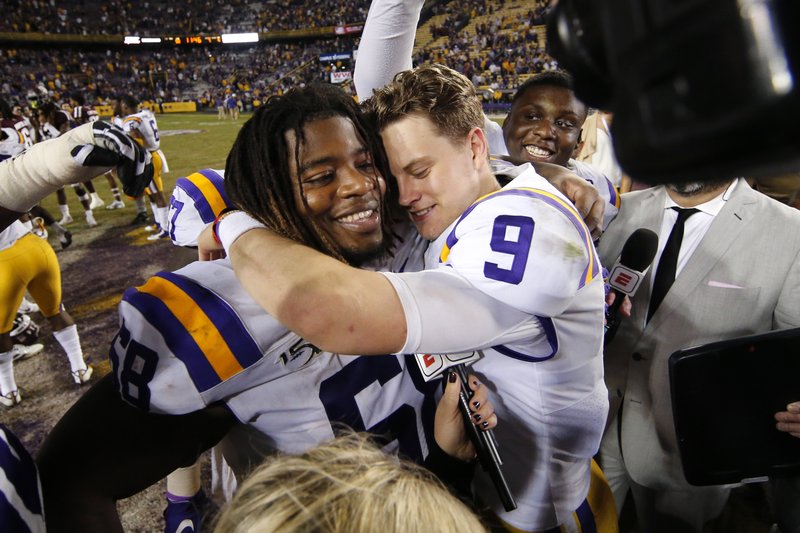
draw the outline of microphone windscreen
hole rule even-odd
[[[624,245],[620,256],[619,263],[630,269],[638,271],[644,271],[649,267],[655,257],[658,245],[658,237],[656,233],[649,229],[643,228],[639,228],[630,235]]]

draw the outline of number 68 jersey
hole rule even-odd
[[[239,420],[264,434],[269,447],[288,453],[299,453],[334,436],[340,425],[386,437],[387,451],[398,451],[420,463],[428,454],[427,435],[432,439],[432,424],[435,407],[434,386],[425,383],[411,359],[394,355],[363,357],[337,355],[321,351],[288,330],[261,309],[240,286],[228,260],[192,263],[176,272],[155,274],[144,285],[126,290],[119,308],[120,329],[112,344],[110,357],[121,395],[132,405],[154,413],[183,414],[199,410],[215,402],[224,402]]]

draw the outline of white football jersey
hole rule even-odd
[[[3,230],[0,230],[0,251],[4,250],[13,246],[16,242],[18,240],[31,231],[21,222],[16,220]]]
[[[154,151],[159,149],[160,145],[160,139],[155,117],[150,110],[144,109],[134,114],[129,115],[123,119],[123,129],[129,134],[137,130],[142,137],[143,147],[149,151]]]
[[[51,123],[47,122],[40,125],[39,130],[39,136],[40,140],[44,140],[56,138],[61,135],[61,131]]]
[[[178,179],[170,199],[168,217],[168,233],[174,245],[196,247],[198,236],[207,225],[213,222],[222,210],[230,205],[224,190],[224,170],[204,169]]]
[[[13,128],[3,126],[2,131],[5,137],[0,142],[0,161],[7,159],[25,150],[25,140],[20,132]]]
[[[597,169],[591,165],[570,158],[566,168],[593,185],[605,202],[605,208],[603,226],[604,231],[619,211],[620,201],[620,196],[618,191],[610,179]]]
[[[583,501],[589,489],[591,459],[598,449],[608,409],[602,362],[604,298],[603,281],[591,236],[572,204],[527,164],[519,176],[504,188],[477,201],[430,246],[425,257],[428,271],[406,274],[385,274],[397,291],[406,313],[408,336],[402,353],[457,353],[481,349],[483,356],[472,368],[494,390],[493,400],[500,423],[495,430],[508,484],[517,501],[518,510],[505,512],[487,475],[480,471],[476,481],[479,494],[505,522],[524,530],[545,530],[566,522]]]
[[[120,305],[120,329],[112,344],[111,359],[121,395],[131,404],[156,413],[182,414],[201,409],[215,402],[224,402],[240,421],[261,432],[273,449],[296,454],[333,437],[340,425],[385,436],[387,451],[397,451],[420,462],[427,456],[435,408],[436,384],[425,383],[410,357],[393,355],[364,357],[339,355],[323,352],[291,332],[263,311],[239,284],[228,260],[193,263],[175,272],[158,274],[139,287],[126,290]]]

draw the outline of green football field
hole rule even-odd
[[[166,156],[170,171],[164,177],[165,194],[169,197],[177,179],[204,168],[224,169],[226,157],[241,127],[250,115],[243,115],[237,120],[217,120],[216,114],[204,113],[181,113],[156,115],[159,131],[161,148]],[[115,221],[117,217],[131,218],[130,209],[111,211],[101,208],[95,210],[95,215],[99,222]],[[93,183],[101,198],[108,203],[113,199],[106,178],[102,176],[94,179]],[[74,193],[67,191],[67,198],[73,218],[82,218],[80,205]],[[60,216],[55,195],[51,195],[41,203],[58,219]],[[124,198],[126,205],[132,205],[132,200]]]

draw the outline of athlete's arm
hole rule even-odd
[[[571,201],[583,218],[594,239],[598,238],[602,234],[604,218],[607,203],[594,186],[573,172],[563,166],[540,162],[529,162],[535,169],[538,174],[543,177],[555,187]],[[517,165],[527,163],[507,155],[502,156],[494,156]]]
[[[425,353],[449,353],[483,348],[493,345],[495,332],[514,330],[525,320],[526,314],[512,308],[497,313],[497,302],[490,296],[478,290],[462,277],[450,270],[443,269],[393,275],[390,282],[386,275],[354,268],[303,245],[277,235],[264,228],[252,229],[238,236],[238,227],[247,216],[242,213],[225,217],[219,224],[219,232],[228,252],[239,282],[257,303],[285,326],[323,350],[335,353],[369,355],[392,353],[414,353],[404,347],[424,345]],[[213,257],[220,252],[208,229],[197,240],[201,258]],[[447,317],[457,328],[440,328],[442,317]],[[408,328],[422,332],[408,338]],[[399,295],[394,286],[403,290],[403,300]]]
[[[322,350],[345,354],[382,354],[398,352],[405,342],[406,336],[405,318],[402,305],[390,282],[381,274],[354,268],[310,248],[279,236],[266,229],[253,229],[238,237],[229,249],[229,255],[238,279],[247,292],[268,312],[285,326]],[[198,241],[199,250],[204,250],[203,240],[204,233]],[[224,223],[235,216],[231,215],[220,222],[221,232]]]
[[[412,53],[416,30],[424,0],[374,0],[371,4],[362,34],[358,55],[353,76],[357,94],[362,101],[370,97],[374,89],[383,87],[393,79],[394,75],[412,67]]]
[[[128,497],[159,481],[176,468],[192,464],[202,452],[217,443],[236,422],[234,415],[220,403],[187,415],[172,416],[147,413],[125,403],[115,388],[112,375],[108,375],[86,392],[56,425],[46,438],[37,458],[41,480],[48,532],[123,532],[116,509],[116,500]]]

